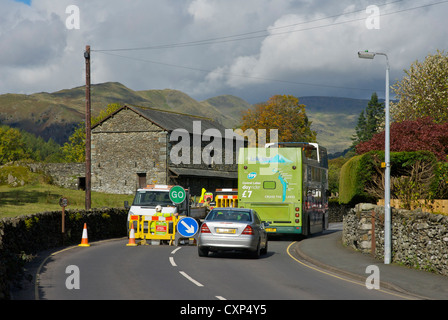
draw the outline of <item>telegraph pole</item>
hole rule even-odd
[[[91,82],[90,77],[90,47],[88,44],[84,53],[86,68],[86,109],[85,120],[86,130],[85,153],[86,151],[85,160],[86,169],[85,186],[85,209],[90,211],[91,205],[91,103],[90,86]]]

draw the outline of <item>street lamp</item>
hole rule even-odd
[[[389,71],[390,69],[388,57],[385,53],[371,52],[367,51],[358,51],[358,58],[369,59],[374,59],[375,55],[382,55],[386,57],[386,86],[385,109],[385,162],[386,166],[385,171],[385,221],[384,230],[385,228],[384,243],[385,248],[384,251],[384,264],[390,264],[391,256],[391,218],[390,195],[390,126],[389,103]]]

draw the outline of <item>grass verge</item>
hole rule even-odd
[[[85,209],[85,192],[81,190],[72,190],[46,184],[34,184],[32,185],[26,185],[19,187],[12,187],[4,185],[0,186],[0,218],[17,216],[49,211],[54,211],[61,210],[59,203],[59,199],[63,197],[67,198],[69,202],[67,209]],[[134,195],[126,195],[108,194],[96,192],[91,192],[91,208],[117,207],[124,207],[124,201],[132,202]]]

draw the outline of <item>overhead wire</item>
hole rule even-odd
[[[261,30],[238,34],[237,35],[220,37],[209,39],[178,43],[152,46],[129,48],[103,49],[92,49],[92,51],[108,55],[131,60],[183,69],[197,71],[207,73],[214,73],[234,77],[238,77],[266,81],[320,87],[355,90],[371,91],[373,89],[347,87],[331,85],[310,83],[292,81],[259,77],[231,73],[227,72],[212,70],[208,70],[200,68],[183,66],[174,64],[127,56],[116,54],[111,52],[130,51],[136,51],[162,49],[167,49],[205,45],[211,45],[215,44],[276,36],[282,35],[290,33],[306,31],[316,29],[325,28],[333,26],[365,20],[365,17],[341,21],[337,21],[322,25],[274,33],[271,31],[282,29],[289,28],[310,23],[348,15],[358,13],[366,10],[363,9],[320,18],[272,28],[265,30]],[[401,9],[386,13],[381,13],[381,16],[387,16],[413,10],[420,9],[442,4],[448,3],[448,0],[426,4],[414,7]],[[393,4],[404,0],[397,0],[376,6],[380,7]],[[252,34],[263,33],[265,34],[254,36],[247,36]]]
[[[275,30],[288,28],[334,18],[358,13],[365,12],[365,9],[346,12],[334,15],[296,23],[277,27],[272,27],[267,30],[266,29],[233,35],[219,37],[201,40],[158,45],[141,47],[127,48],[101,49],[96,49],[91,51],[102,52],[127,51],[135,51],[161,49],[179,48],[191,46],[208,45],[230,42],[254,39],[275,36],[284,34],[311,30],[316,29],[365,20],[365,17],[356,18],[344,21],[334,22],[327,24],[317,26],[313,26],[301,29],[292,30],[274,33],[269,33],[274,30]],[[448,3],[448,0],[438,1],[438,2],[421,5],[414,7],[401,9],[386,13],[381,13],[381,16],[387,16],[408,11],[420,9],[442,4]],[[385,6],[405,1],[403,0],[397,0],[381,4],[375,6],[379,7]],[[254,36],[249,36],[247,35],[262,33],[265,34]]]
[[[184,69],[188,70],[197,71],[210,74],[213,73],[235,77],[245,78],[264,81],[284,83],[288,84],[301,85],[311,86],[318,87],[324,87],[338,89],[361,90],[367,91],[371,91],[373,89],[362,88],[348,87],[332,85],[319,84],[293,81],[276,79],[244,75],[237,74],[228,72],[209,70],[199,68],[183,66],[172,64],[160,62],[153,61],[145,59],[138,58],[125,56],[113,53],[105,52],[100,52],[103,54],[132,60],[137,61],[155,64]]]
[[[127,51],[136,51],[147,50],[176,48],[192,46],[205,45],[237,41],[247,40],[261,38],[295,32],[304,31],[316,28],[322,28],[342,23],[355,22],[361,20],[366,20],[363,18],[336,23],[331,23],[327,25],[316,26],[297,30],[293,30],[277,33],[268,33],[274,30],[283,29],[325,20],[362,12],[365,12],[365,9],[362,9],[349,12],[347,12],[315,19],[277,27],[272,27],[267,30],[266,29],[254,31],[233,35],[219,37],[207,39],[176,43],[158,45],[141,47],[127,48],[103,49],[96,49],[91,51],[102,52]],[[376,6],[379,7],[388,5],[403,1],[405,0],[397,0]],[[264,33],[261,35],[245,37],[245,36],[258,33]]]

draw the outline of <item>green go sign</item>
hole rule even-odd
[[[180,203],[184,202],[184,201],[186,197],[186,193],[184,189],[180,186],[175,186],[171,188],[169,192],[169,196],[171,201],[176,204],[180,204]]]

